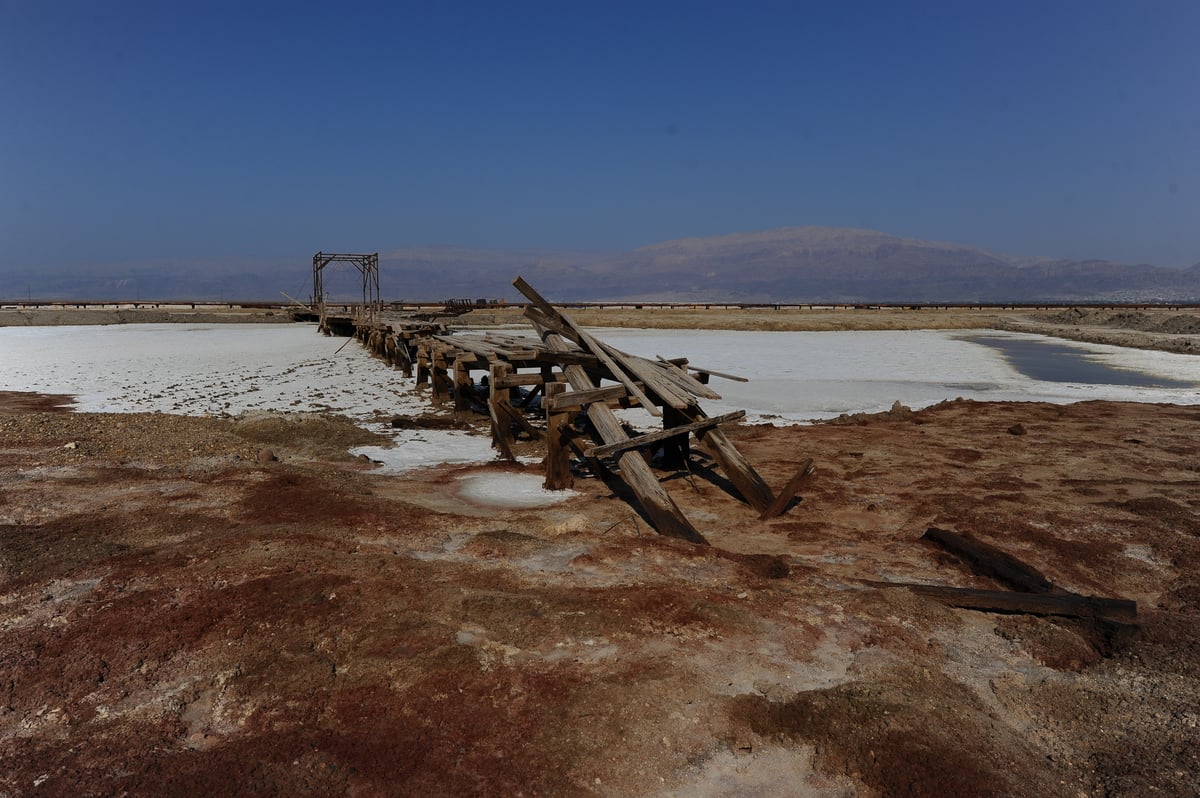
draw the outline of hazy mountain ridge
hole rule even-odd
[[[518,299],[510,281],[519,273],[550,298],[563,301],[618,300],[790,302],[1200,302],[1200,264],[1184,269],[1122,264],[1104,260],[1010,257],[963,244],[903,238],[872,230],[819,227],[793,227],[766,231],[664,241],[621,253],[510,251],[446,247],[406,247],[381,253],[381,289],[385,299],[434,300],[452,297]],[[65,270],[42,270],[0,274],[0,297],[19,300],[28,294],[50,299],[156,298],[278,300],[280,290],[307,300],[311,284],[310,260],[298,259],[296,263],[206,267],[184,264],[75,273]],[[332,296],[350,300],[361,293],[358,273],[348,266],[326,272],[325,284]]]

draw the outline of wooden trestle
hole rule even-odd
[[[493,444],[503,458],[513,459],[514,428],[546,443],[546,488],[556,490],[572,486],[571,458],[579,459],[601,478],[617,477],[627,485],[658,533],[699,543],[707,543],[662,486],[643,451],[663,446],[666,466],[677,469],[687,465],[689,436],[695,434],[746,502],[764,519],[782,514],[789,508],[802,480],[814,470],[809,459],[777,496],[720,427],[744,417],[744,411],[709,418],[700,406],[699,399],[721,399],[707,384],[711,375],[736,380],[744,379],[691,366],[686,359],[649,359],[625,353],[595,338],[518,277],[513,284],[529,301],[524,314],[538,334],[538,339],[498,332],[477,336],[456,335],[440,324],[385,319],[354,323],[355,336],[371,351],[428,388],[435,408],[450,404],[459,418],[485,408],[491,420]],[[663,420],[663,430],[641,435],[629,433],[613,409],[638,406]],[[477,386],[471,374],[486,371],[487,377]],[[541,409],[535,412],[530,406],[539,394]],[[583,434],[595,439],[593,445],[580,441]]]

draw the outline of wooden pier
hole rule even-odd
[[[810,459],[777,495],[725,434],[723,427],[741,420],[744,410],[711,418],[700,406],[700,400],[722,398],[708,384],[712,376],[745,381],[739,377],[692,366],[686,358],[653,360],[619,351],[574,323],[568,314],[550,303],[520,277],[513,285],[529,300],[524,312],[537,338],[500,332],[471,336],[455,334],[441,322],[383,315],[322,316],[321,328],[326,334],[354,336],[373,353],[429,389],[432,406],[451,410],[460,420],[485,411],[490,420],[492,441],[501,458],[513,460],[517,439],[537,442],[544,450],[545,486],[553,491],[572,487],[573,467],[587,468],[602,480],[618,480],[628,486],[648,521],[662,534],[699,543],[707,542],[662,486],[650,462],[652,452],[663,449],[662,465],[674,471],[687,466],[692,435],[700,441],[758,519],[782,515],[792,504],[803,479],[814,470]],[[663,421],[661,430],[640,434],[623,423],[613,410],[639,406]]]

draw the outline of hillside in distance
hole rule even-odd
[[[664,242],[592,264],[586,270],[588,282],[581,282],[578,275],[558,275],[547,268],[536,281],[564,299],[731,300],[750,302],[1024,302],[1047,301],[1147,302],[1193,302],[1200,298],[1200,266],[1184,270],[1145,265],[1126,265],[1103,260],[1027,259],[1013,258],[962,245],[902,238],[875,231],[839,228],[805,227]]]
[[[1031,302],[1200,303],[1200,264],[1187,269],[1122,264],[1109,261],[1011,257],[960,244],[903,238],[872,230],[812,226],[667,241],[620,253],[513,251],[444,247],[413,247],[380,252],[382,293],[385,300],[437,300],[449,298],[520,299],[510,283],[519,274],[555,301],[702,301],[840,303]],[[0,264],[0,299],[169,299],[281,301],[281,290],[306,301],[311,289],[311,256],[224,266],[179,263],[81,269],[9,269]],[[350,302],[362,292],[358,274],[350,266],[327,270],[324,285],[332,298]]]

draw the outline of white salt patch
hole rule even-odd
[[[580,494],[573,490],[550,491],[543,488],[544,477],[540,475],[500,472],[468,475],[461,478],[457,493],[460,498],[478,504],[510,508],[529,508],[557,504]]]
[[[358,455],[362,454],[384,465],[372,473],[397,474],[437,464],[489,462],[496,457],[491,447],[489,437],[458,431],[434,430],[406,430],[394,433],[395,447],[364,446],[352,449],[351,454]]]

